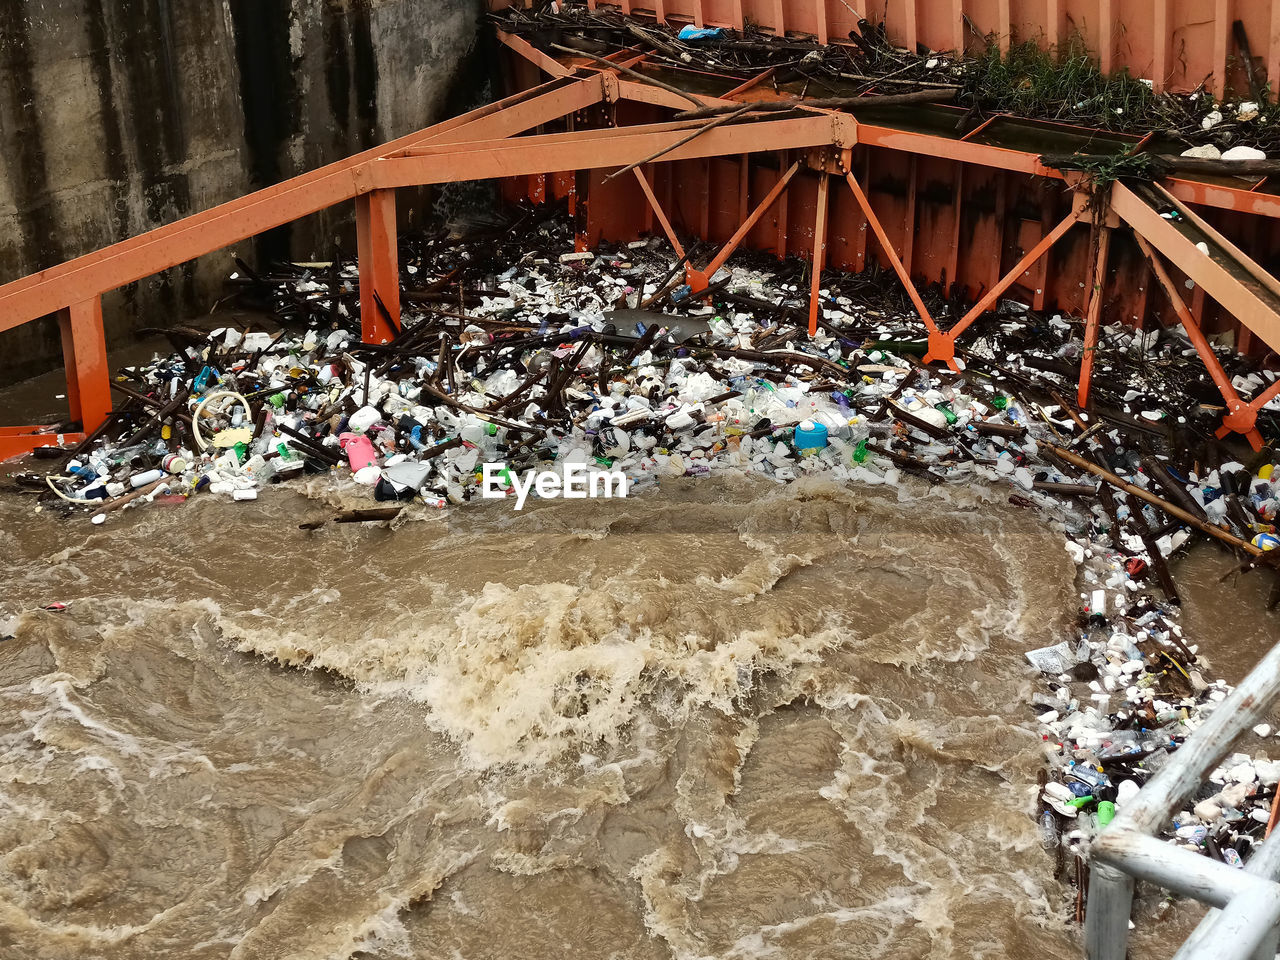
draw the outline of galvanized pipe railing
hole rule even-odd
[[[1260,722],[1280,692],[1280,644],[1273,648],[1090,845],[1092,865],[1085,933],[1088,960],[1125,960],[1135,878],[1215,906],[1175,956],[1175,960],[1275,960],[1280,927],[1280,885],[1274,879],[1280,871],[1280,833],[1264,841],[1244,871],[1160,841],[1152,835],[1189,798],[1240,737]]]

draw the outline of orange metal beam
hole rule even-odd
[[[1154,6],[1152,23],[1153,31],[1154,47],[1151,78],[1153,91],[1157,93],[1164,92],[1167,84],[1169,71],[1169,14],[1172,0],[1153,0]]]
[[[1219,98],[1224,95],[1227,80],[1228,38],[1232,21],[1230,15],[1230,0],[1213,0],[1213,19],[1212,74],[1208,88]]]
[[[1135,233],[1135,238],[1179,317],[1188,336],[1223,398],[1228,411],[1217,434],[1220,439],[1232,431],[1246,436],[1255,451],[1263,447],[1262,436],[1256,428],[1257,410],[1271,399],[1264,393],[1256,409],[1241,399],[1161,261],[1148,242],[1141,234]],[[1280,382],[1273,389],[1280,389]]]
[[[356,197],[356,216],[362,341],[366,343],[387,343],[397,333],[382,314],[384,309],[398,328],[400,321],[400,284],[398,264],[395,194],[393,190],[377,190]]]
[[[1273,3],[1269,28],[1269,42],[1267,46],[1266,73],[1273,94],[1280,94],[1280,39],[1280,3]]]
[[[826,259],[828,206],[829,202],[830,176],[825,172],[820,172],[819,175],[811,267],[810,307],[808,332],[811,337],[817,333],[818,319],[820,307],[820,275]]]
[[[609,92],[607,80],[598,74],[589,74],[579,78],[570,76],[551,81],[488,106],[398,139],[351,158],[367,160],[426,143],[462,142],[479,139],[493,139],[516,135],[583,110],[606,99]]]
[[[930,348],[924,359],[925,363],[941,361],[951,363],[954,358],[954,342],[977,318],[990,309],[1004,292],[1051,249],[1057,242],[1083,216],[1084,206],[1082,198],[1076,197],[1072,211],[1047,234],[951,328],[940,335],[935,346],[934,338],[930,337]]]
[[[959,60],[964,57],[966,45],[964,5],[964,0],[952,0],[951,24],[953,33],[954,54]]]
[[[86,436],[83,432],[67,433],[51,432],[49,427],[35,425],[31,426],[0,427],[0,462],[28,453],[37,447],[54,446],[62,446],[81,442]]]
[[[880,147],[933,157],[944,156],[952,160],[1056,179],[1064,179],[1061,172],[1040,163],[1038,155],[989,145],[878,126],[860,122],[857,127],[857,139],[860,144]]]
[[[1084,347],[1077,396],[1078,406],[1082,409],[1087,408],[1091,383],[1091,376],[1099,331],[1101,306],[1112,228],[1104,225],[1100,227],[1097,239],[1095,265],[1090,297],[1087,313]]]
[[[1150,188],[1163,200],[1172,205],[1185,220],[1204,233],[1228,256],[1234,259],[1242,272],[1280,298],[1280,280],[1258,264],[1187,205],[1180,202],[1161,186],[1153,183]]]
[[[938,327],[925,305],[906,270],[889,240],[866,195],[852,172],[846,172],[846,180],[882,248],[916,308],[919,315],[929,332],[931,346],[935,335],[941,335]],[[954,369],[954,359],[951,363]]]
[[[799,162],[795,162],[782,176],[761,202],[740,226],[712,260],[704,271],[687,269],[686,273],[687,281],[695,293],[706,288],[711,278],[730,256],[758,221],[774,204],[799,169]]]
[[[1056,179],[1064,179],[1061,171],[1041,165],[1038,154],[973,142],[969,139],[954,139],[858,122],[856,128],[858,143],[929,156],[944,156],[956,161]],[[1197,204],[1280,218],[1280,197],[1191,180],[1171,179],[1168,188],[1180,199]],[[621,99],[636,100],[679,110],[687,109],[687,102],[667,91],[631,81],[618,80]],[[701,97],[709,105],[723,105],[733,102],[723,98]],[[964,29],[963,20],[957,17],[960,33]],[[797,107],[804,107],[804,101],[798,100]],[[1056,8],[1058,0],[1048,0]],[[736,89],[725,96],[738,95]],[[748,81],[748,86],[755,86],[754,81]]]
[[[777,67],[770,67],[747,80],[724,94],[724,99],[731,100],[752,89],[764,81],[769,79],[776,73]]]
[[[86,301],[74,304],[57,314],[61,334],[70,418],[81,423],[86,432],[94,430],[104,421],[111,410],[108,364],[100,298],[96,296]]]
[[[387,188],[446,182],[518,176],[532,173],[618,167],[645,160],[661,149],[664,162],[774,150],[783,147],[841,145],[853,137],[849,116],[836,114],[723,125],[676,147],[688,134],[688,128],[675,124],[652,125],[639,134],[625,127],[567,135],[532,136],[415,151],[413,155],[380,160],[367,165],[370,188]]]
[[[498,29],[494,32],[500,42],[553,77],[560,77],[570,74],[572,70],[566,67],[557,60],[539,50],[522,37]]]
[[[1114,24],[1111,0],[1098,0],[1098,24],[1097,45],[1099,56],[1099,67],[1102,73],[1109,76],[1113,70],[1114,48]]]
[[[1253,192],[1243,187],[1235,188],[1211,183],[1175,178],[1171,178],[1164,184],[1169,193],[1181,201],[1265,217],[1280,218],[1280,197],[1273,194]]]
[[[360,169],[383,154],[429,142],[440,142],[475,133],[506,137],[595,103],[603,97],[603,82],[597,77],[588,80],[556,81],[535,89],[534,96],[520,95],[506,100],[508,108],[485,108],[436,128],[417,132],[374,149],[191,216],[0,287],[0,328],[1,332],[208,253],[351,198],[373,186],[356,182]]]
[[[460,149],[473,150],[499,145],[520,146],[528,142],[536,142],[544,146],[582,144],[585,150],[593,149],[597,142],[610,140],[618,137],[677,132],[687,134],[707,125],[707,120],[685,119],[615,127],[572,129],[563,132],[545,133],[530,137],[512,138],[505,136],[484,136],[472,141],[461,142],[452,140],[440,143],[425,143],[387,154],[378,159],[389,160],[417,157],[434,157],[450,155]]]
[[[784,190],[777,200],[778,212],[776,218],[776,238],[775,253],[780,260],[785,258],[787,250],[787,234],[789,218],[789,194]],[[778,151],[779,169],[786,165],[790,157],[790,151],[786,150]]]
[[[1060,0],[1045,0],[1045,20],[1043,25],[1045,36],[1045,46],[1051,50],[1059,45],[1061,14],[1060,9]]]
[[[1234,266],[1219,263],[1215,257],[1203,254],[1192,239],[1124,184],[1118,183],[1112,185],[1111,209],[1216,301],[1274,350],[1280,350],[1280,316],[1276,309],[1280,304],[1280,297],[1267,281],[1265,271],[1206,224],[1167,194],[1163,196],[1200,230],[1234,260]]]
[[[662,228],[678,257],[682,259],[685,257],[685,251],[671,225],[669,220],[658,201],[646,176],[640,167],[635,167],[633,172],[638,182]]]

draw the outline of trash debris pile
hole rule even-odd
[[[1220,161],[1264,160],[1280,153],[1280,111],[1266,97],[1265,78],[1252,68],[1247,69],[1248,92],[1229,99],[1217,99],[1204,83],[1186,95],[1154,90],[1152,81],[1123,70],[1104,75],[1095,57],[1077,41],[1046,51],[1036,39],[1014,42],[1003,51],[992,34],[984,51],[958,58],[949,51],[919,52],[894,45],[883,23],[860,19],[857,28],[827,44],[792,32],[780,37],[748,20],[743,31],[720,27],[702,28],[637,20],[609,7],[590,8],[584,3],[557,3],[526,10],[514,5],[488,15],[499,29],[520,36],[552,57],[601,58],[627,51],[645,53],[645,66],[679,85],[679,70],[710,71],[748,81],[761,77],[773,91],[808,98],[866,98],[860,108],[877,110],[877,101],[955,104],[957,137],[970,132],[991,118],[1002,114],[1088,126],[1144,138],[1152,131],[1160,131],[1159,141],[1146,149],[1175,157]],[[1247,36],[1242,22],[1235,29]]]
[[[1277,575],[1280,472],[1269,449],[1250,457],[1212,437],[1223,411],[1191,344],[1178,331],[1105,326],[1098,344],[1092,410],[1072,405],[1083,334],[1081,323],[1006,300],[976,325],[960,372],[921,367],[922,327],[894,283],[878,272],[822,275],[819,333],[809,338],[807,264],[748,253],[733,258],[700,294],[691,293],[673,256],[657,239],[575,253],[568,218],[551,216],[476,239],[443,234],[405,244],[403,324],[386,345],[360,343],[355,265],[285,266],[246,285],[275,302],[279,332],[233,328],[173,334],[181,350],[123,371],[113,385],[122,399],[106,424],[63,457],[54,474],[16,478],[41,496],[41,506],[105,522],[114,509],[159,498],[214,496],[251,501],[267,486],[314,474],[386,503],[336,519],[384,519],[404,509],[455,509],[491,484],[502,492],[531,469],[576,463],[586,473],[623,473],[632,486],[720,471],[748,471],[783,483],[814,472],[851,484],[980,484],[1060,525],[1082,589],[1079,635],[1026,655],[1047,683],[1033,698],[1050,765],[1040,813],[1045,845],[1075,854],[1229,693],[1179,626],[1178,597],[1166,560],[1195,537],[1211,536],[1253,565]],[[1268,825],[1280,763],[1240,754],[1167,830],[1172,840],[1237,864]],[[1257,393],[1277,378],[1253,360],[1224,351],[1221,359],[1242,394]],[[1258,419],[1265,437],[1280,437],[1280,403],[1273,402]],[[941,316],[961,308],[928,291]]]

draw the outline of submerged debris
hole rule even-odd
[[[531,226],[466,239],[453,232],[407,244],[403,327],[389,344],[373,346],[359,342],[353,264],[282,268],[239,284],[272,301],[283,331],[181,332],[176,353],[125,371],[114,385],[125,400],[104,428],[71,452],[43,484],[46,502],[98,519],[127,504],[192,494],[252,500],[263,487],[310,473],[365,486],[370,500],[413,501],[433,510],[463,503],[489,485],[508,491],[534,466],[575,464],[588,473],[621,473],[633,486],[716,471],[747,470],[783,482],[817,472],[851,483],[897,485],[910,475],[932,484],[981,484],[1061,525],[1081,586],[1080,629],[1074,638],[1027,654],[1048,685],[1033,697],[1054,779],[1043,786],[1040,815],[1045,845],[1077,852],[1228,693],[1178,624],[1178,597],[1165,560],[1201,531],[1229,544],[1251,564],[1274,567],[1280,480],[1268,451],[1245,462],[1211,436],[1222,411],[1190,344],[1174,331],[1107,326],[1099,343],[1094,408],[1086,413],[1068,402],[1082,348],[1080,324],[1008,302],[979,323],[962,373],[920,367],[920,322],[876,274],[823,274],[820,333],[808,338],[805,265],[742,254],[712,279],[708,294],[692,295],[657,240],[575,254],[566,219],[550,218]],[[1240,753],[1214,777],[1213,789],[1168,826],[1168,837],[1237,864],[1266,827],[1280,765]],[[1222,357],[1241,392],[1263,390],[1276,376],[1237,356]],[[398,506],[343,512],[339,523],[392,519]],[[1275,402],[1258,421],[1265,434],[1278,436]]]

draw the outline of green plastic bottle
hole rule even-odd
[[[1109,801],[1099,801],[1097,809],[1097,817],[1099,828],[1104,827],[1114,819],[1115,815],[1115,806],[1113,802]]]
[[[999,410],[1003,410],[1007,408],[1009,401],[1009,397],[1002,395],[997,395],[992,401],[992,405]]]
[[[958,417],[946,402],[942,402],[935,405],[935,409],[941,412],[944,416],[948,425],[953,425],[958,421]]]
[[[868,453],[867,448],[867,440],[863,438],[857,445],[853,453],[853,461],[857,463],[861,463],[865,461]]]

